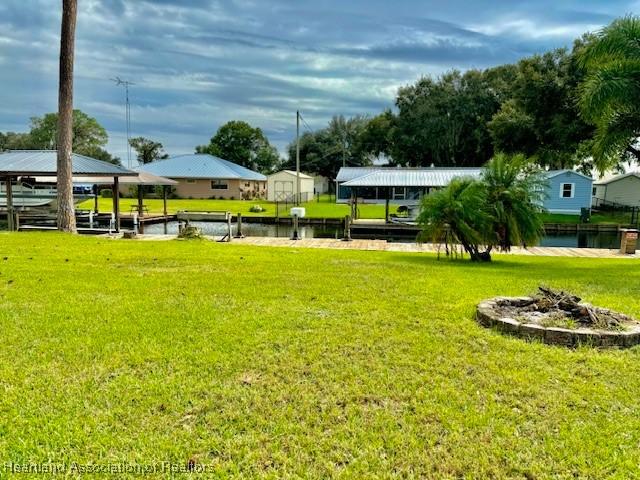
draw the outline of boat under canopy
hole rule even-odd
[[[3,184],[1,205],[6,210],[9,230],[15,230],[15,211],[22,208],[44,206],[53,206],[57,192],[51,188],[54,182],[38,186],[36,181],[32,184],[23,180],[27,177],[57,177],[57,152],[53,150],[21,150],[0,153],[0,179]],[[124,168],[110,163],[74,153],[71,157],[73,177],[97,177],[104,178],[106,183],[111,183],[117,192],[120,177],[138,176],[136,172]],[[114,195],[113,200],[116,231],[119,231],[120,212],[119,203],[119,195]],[[79,193],[77,200],[82,200],[83,194]],[[14,184],[17,189],[14,194]]]

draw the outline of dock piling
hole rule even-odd
[[[352,240],[351,235],[351,219],[350,215],[346,215],[344,219],[344,235],[342,240],[345,241],[350,241]]]
[[[242,232],[242,214],[238,212],[237,217],[237,229],[234,238],[244,238],[244,236]]]
[[[293,215],[293,230],[291,240],[300,240],[299,231],[299,226],[298,215]]]

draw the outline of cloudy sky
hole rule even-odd
[[[638,10],[634,2],[611,0],[493,0],[489,1],[377,0],[79,0],[76,60],[75,106],[97,118],[110,132],[109,150],[125,159],[124,91],[108,80],[116,75],[136,83],[131,90],[133,135],[143,135],[162,142],[170,154],[190,153],[196,144],[205,144],[218,127],[228,120],[239,119],[260,127],[282,152],[295,133],[295,110],[300,109],[311,129],[323,126],[333,115],[374,114],[392,105],[397,88],[426,75],[436,75],[448,69],[480,68],[515,61],[520,57],[569,44],[585,31],[598,29],[616,17]],[[57,110],[57,67],[61,0],[0,0],[0,130],[27,131],[29,117]]]

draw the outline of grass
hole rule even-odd
[[[573,292],[594,303],[640,317],[640,271],[632,260],[613,260],[500,256],[490,265],[475,265],[465,261],[438,261],[428,254],[264,248],[200,241],[121,241],[43,233],[0,234],[0,448],[2,462],[150,463],[168,461],[184,467],[190,459],[213,470],[206,477],[327,478],[637,478],[640,453],[640,348],[621,351],[572,350],[527,342],[479,327],[473,320],[474,304],[486,297],[531,293],[541,283]]]
[[[601,213],[596,213],[592,214],[590,223],[595,224],[629,224],[631,220],[631,214],[628,212],[603,212]],[[580,215],[573,215],[548,213],[542,215],[545,223],[560,223],[575,224],[580,223]]]
[[[276,207],[274,203],[261,200],[223,200],[201,199],[168,199],[168,213],[175,213],[180,210],[195,211],[229,211],[233,213],[241,213],[245,216],[276,216]],[[322,195],[319,202],[314,201],[305,203],[301,206],[306,207],[306,216],[316,218],[343,218],[350,213],[350,206],[346,204],[337,204],[327,195]],[[360,204],[359,209],[361,218],[384,218],[385,208],[383,204]],[[151,213],[163,213],[163,203],[161,199],[145,199],[144,202]],[[129,213],[131,205],[137,205],[137,199],[129,198],[121,198],[121,212]],[[112,208],[112,199],[106,198],[99,198],[99,211],[110,212]],[[78,205],[79,209],[93,209],[94,200],[90,199]],[[266,211],[258,213],[248,211],[254,205],[261,205]],[[281,206],[280,215],[288,215],[288,211],[293,205]],[[390,212],[395,213],[397,206],[390,206]]]

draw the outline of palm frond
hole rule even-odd
[[[637,39],[640,38],[640,17],[634,16],[628,16],[616,20],[596,34],[596,40],[586,46],[579,59],[581,65],[588,70],[593,68],[597,68],[604,63],[612,62],[622,59],[631,59],[640,60],[640,46]]]
[[[596,71],[587,76],[579,88],[580,98],[579,103],[582,114],[586,119],[595,123],[598,119],[609,112],[626,108],[631,105],[636,105],[640,99],[640,60],[631,62],[619,62],[605,65]]]

